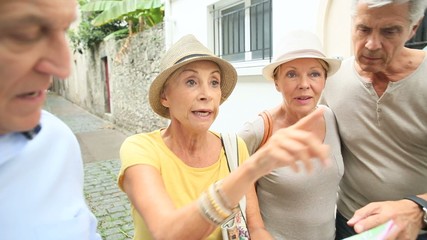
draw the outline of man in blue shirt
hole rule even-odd
[[[83,165],[79,145],[74,135],[66,125],[50,113],[43,111],[42,107],[46,97],[46,92],[54,76],[63,79],[70,74],[70,54],[65,34],[69,26],[76,18],[76,0],[1,0],[0,5],[0,238],[6,240],[39,239],[96,240],[101,238],[96,232],[97,221],[87,206],[83,193]]]

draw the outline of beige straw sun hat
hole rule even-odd
[[[262,72],[264,77],[269,80],[274,80],[274,72],[276,68],[282,64],[296,59],[305,58],[313,58],[320,59],[326,62],[328,66],[327,76],[331,76],[339,69],[341,64],[341,60],[334,58],[329,58],[325,56],[322,45],[319,39],[315,34],[308,31],[297,30],[286,33],[280,42],[280,46],[272,62],[264,67]]]
[[[222,94],[220,103],[222,104],[231,94],[236,84],[237,78],[237,74],[235,68],[228,62],[216,56],[206,47],[202,44],[192,35],[186,35],[173,44],[163,57],[160,64],[160,74],[152,81],[149,91],[149,102],[154,112],[165,118],[170,118],[168,109],[161,104],[160,97],[165,83],[171,74],[179,68],[189,63],[196,61],[206,60],[214,62],[219,66],[221,73],[221,92]]]

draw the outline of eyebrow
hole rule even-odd
[[[8,25],[11,27],[22,26],[26,26],[26,25],[30,26],[37,25],[44,26],[50,28],[55,26],[55,22],[51,22],[53,21],[47,19],[43,16],[42,16],[35,14],[25,14],[27,15],[18,16],[14,16],[9,20],[8,21]],[[77,19],[76,15],[71,22],[69,24],[73,22]]]
[[[392,26],[381,27],[380,29],[381,31],[386,30],[397,30],[401,31],[402,30],[402,26],[398,25],[390,25]],[[357,24],[356,27],[357,29],[360,28],[373,29],[373,27],[368,26],[364,24]]]
[[[372,28],[364,24],[360,23],[356,25],[355,26],[356,29],[361,28]]]

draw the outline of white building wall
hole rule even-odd
[[[256,64],[234,64],[239,74],[238,82],[234,91],[227,101],[221,106],[219,115],[212,127],[212,130],[234,132],[241,128],[245,122],[256,117],[258,113],[266,109],[273,108],[281,102],[281,96],[276,90],[273,83],[264,79],[261,74],[261,70],[268,62],[264,61]],[[272,11],[273,52],[277,49],[279,40],[286,31],[297,29],[304,29],[317,33],[322,40],[328,41],[337,37],[337,31],[341,31],[339,17],[349,11],[341,9],[342,2],[350,2],[347,0],[272,0],[273,12]],[[165,39],[167,48],[182,36],[191,33],[207,46],[213,49],[211,24],[212,20],[209,14],[209,6],[220,3],[225,4],[236,2],[236,0],[165,0],[165,28],[166,34]],[[336,53],[332,47],[337,41],[326,45],[330,51],[339,56],[348,55],[348,44],[342,43]],[[332,8],[340,13],[331,18],[329,12]],[[345,42],[347,38],[338,37]],[[341,55],[337,52],[346,52]],[[341,24],[347,24],[346,20]],[[328,26],[324,27],[326,22]]]
[[[317,33],[323,42],[325,51],[329,56],[340,57],[344,58],[348,57],[352,54],[351,45],[351,24],[350,7],[352,1],[348,0],[322,0],[319,9],[319,17],[317,27]]]

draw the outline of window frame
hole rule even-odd
[[[236,67],[247,68],[254,66],[263,66],[271,61],[272,57],[272,0],[222,0],[210,6],[210,11],[212,22],[212,36],[214,53],[219,56],[233,63]],[[236,7],[243,4],[243,7],[237,7],[245,13],[243,17],[244,25],[244,29],[240,31],[240,35],[237,37],[243,37],[243,43],[244,47],[243,51],[238,51],[227,56],[223,51],[223,47],[224,29],[221,25],[223,24],[223,12]],[[252,16],[257,16],[251,18],[251,8],[252,10],[256,6],[267,4],[267,9],[256,10],[262,12],[262,22],[251,26],[251,22],[256,22],[255,19],[259,20],[260,13]],[[252,35],[253,33],[253,29],[255,29],[258,36],[260,32],[268,32],[260,35],[263,37],[261,41]],[[261,46],[259,49],[250,47],[255,42],[257,43],[257,47]],[[231,23],[233,28],[238,25]],[[268,24],[266,28],[264,27],[266,22]],[[256,26],[261,26],[260,29]],[[265,35],[268,35],[265,39]]]

